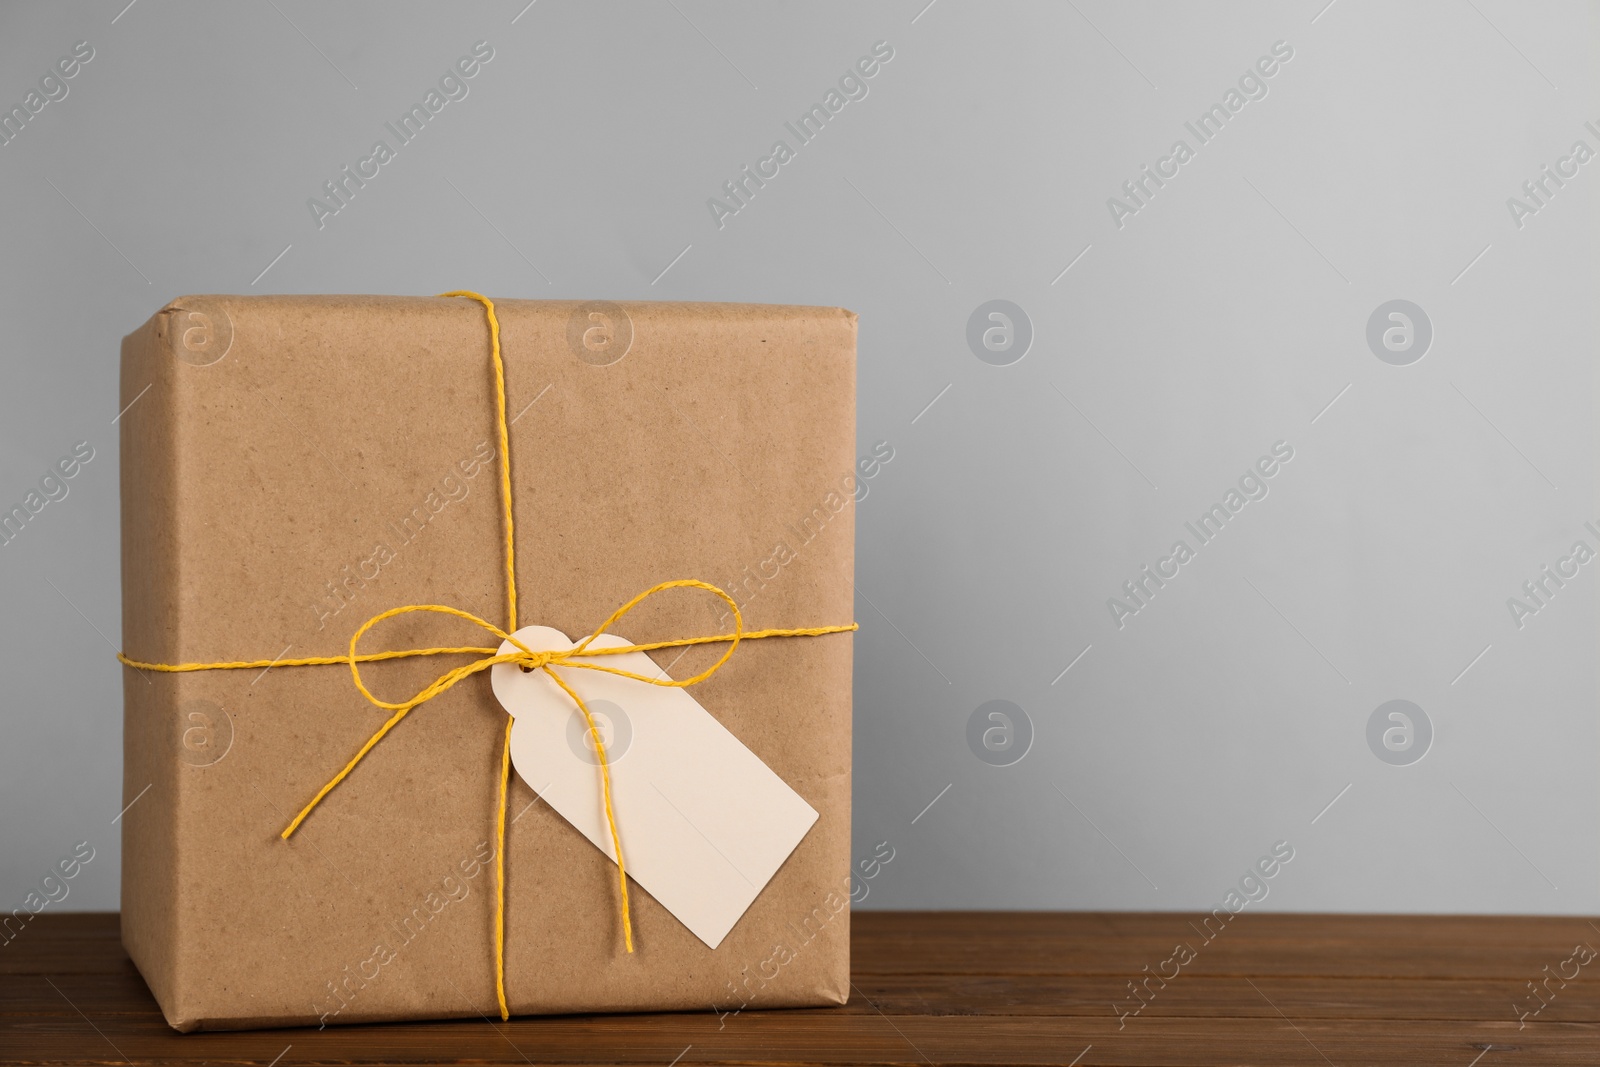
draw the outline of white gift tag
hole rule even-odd
[[[817,820],[817,812],[682,688],[659,686],[599,671],[555,666],[561,677],[587,703],[599,729],[610,769],[614,814],[628,874],[708,946],[715,949]],[[512,765],[525,782],[607,856],[616,861],[603,806],[599,761],[581,711],[544,670],[526,672],[507,662],[490,668],[495,697],[514,719],[510,743]],[[566,651],[575,646],[563,633],[549,627],[527,626],[514,635],[533,651]],[[645,653],[635,652],[597,658],[592,662],[652,678],[668,677]],[[603,633],[589,647],[621,647],[633,642]],[[516,651],[507,641],[499,652]]]

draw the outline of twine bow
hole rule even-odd
[[[356,687],[371,704],[394,713],[314,796],[279,835],[286,841],[325,797],[345,779],[366,756],[411,710],[454,687],[457,683],[501,663],[512,663],[527,671],[543,670],[571,699],[585,719],[599,762],[604,810],[618,868],[619,910],[626,952],[634,952],[625,865],[612,802],[609,765],[600,732],[586,703],[554,667],[596,670],[659,686],[684,688],[707,680],[725,665],[742,641],[779,637],[817,636],[857,630],[857,624],[744,632],[742,617],[734,599],[718,586],[692,579],[669,580],[648,588],[617,609],[591,633],[569,650],[531,650],[513,635],[518,628],[514,533],[504,375],[498,322],[492,300],[472,291],[451,291],[441,296],[470,298],[483,305],[489,326],[494,370],[508,616],[511,633],[465,610],[442,605],[404,605],[376,614],[356,629],[345,656],[178,664],[136,661],[119,652],[118,660],[133,668],[172,673],[211,670],[346,664]],[[647,598],[677,587],[708,591],[727,603],[735,622],[735,632],[605,648],[590,648],[593,641]],[[358,653],[358,642],[370,630],[387,619],[413,612],[430,612],[454,616],[473,623],[515,647],[504,654],[498,648],[460,646]],[[361,676],[360,664],[404,658],[447,654],[476,654],[481,658],[447,671],[406,701],[389,703],[372,693]],[[595,657],[717,643],[729,646],[713,664],[692,677],[681,680],[648,676],[584,660]],[[505,849],[507,800],[510,774],[510,739],[513,720],[508,716],[502,747],[497,818],[495,944],[496,993],[502,1020],[510,1018],[504,991]]]

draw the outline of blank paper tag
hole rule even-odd
[[[710,948],[716,948],[816,821],[818,813],[682,688],[659,686],[594,670],[555,666],[564,681],[583,697],[598,725],[610,768],[614,813],[628,874]],[[604,813],[599,763],[582,713],[544,670],[526,672],[508,662],[491,668],[492,690],[513,720],[510,759],[518,774],[554,809],[615,862],[615,856]],[[575,645],[557,629],[533,625],[516,631],[517,639],[533,651],[566,651]],[[653,678],[668,677],[644,652],[599,657],[591,662]],[[633,643],[608,633],[592,641],[590,648],[619,647]],[[506,641],[501,654],[516,650]]]

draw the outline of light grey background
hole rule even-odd
[[[120,779],[117,341],[173,296],[197,291],[433,293],[467,286],[496,296],[727,300],[844,305],[861,313],[859,447],[893,446],[858,515],[855,851],[892,847],[860,907],[1190,909],[1212,905],[1279,839],[1295,848],[1263,909],[1584,913],[1600,909],[1594,663],[1600,562],[1589,564],[1519,629],[1506,603],[1595,521],[1592,215],[1600,161],[1589,163],[1519,228],[1506,202],[1579,139],[1600,150],[1590,4],[1549,2],[987,3],[953,0],[760,6],[690,1],[397,4],[108,2],[0,7],[0,101],[9,109],[80,39],[95,57],[1,154],[0,504],[13,504],[79,439],[96,458],[1,554],[0,904],[13,908],[79,839],[98,851],[59,908],[116,908]],[[305,204],[480,39],[495,57],[425,131],[320,230]],[[1119,630],[1106,603],[1279,440],[1295,454],[1219,536]],[[719,229],[706,204],[744,164],[752,164],[878,40],[895,54],[814,141]],[[1007,367],[981,362],[966,344],[968,314],[993,298],[1023,307],[1035,332],[1027,357]],[[1435,336],[1420,362],[1393,367],[1367,348],[1367,317],[1393,298],[1424,308]],[[1435,735],[1425,759],[1396,767],[1368,748],[1368,717],[1393,698],[1422,707]],[[968,717],[991,699],[1022,707],[1034,732],[1024,759],[996,767],[968,749]],[[1279,40],[1294,54],[1209,145],[1184,130]],[[1182,137],[1196,156],[1119,229],[1106,202]]]

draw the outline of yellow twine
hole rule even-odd
[[[515,719],[508,715],[501,758],[499,800],[497,814],[496,884],[497,888],[497,904],[495,914],[495,973],[497,1001],[503,1021],[510,1018],[504,991],[504,961],[505,831],[510,769],[510,738]]]
[[[744,632],[742,617],[733,598],[715,585],[690,579],[662,582],[632,597],[571,650],[534,652],[509,633],[466,611],[442,605],[408,605],[383,611],[366,621],[352,637],[347,655],[287,659],[168,664],[134,660],[119,652],[117,658],[131,668],[168,673],[214,670],[348,664],[355,686],[372,705],[394,712],[338,773],[324,785],[279,835],[288,839],[315,808],[413,708],[441,694],[468,677],[502,663],[514,663],[526,671],[543,670],[569,696],[585,718],[600,764],[603,807],[617,862],[620,917],[627,953],[634,952],[625,865],[613,807],[608,760],[594,717],[578,693],[552,667],[559,666],[600,671],[660,686],[685,688],[710,678],[727,662],[742,641],[779,637],[815,636],[854,631],[858,624]],[[736,626],[733,633],[591,649],[594,640],[648,597],[673,588],[694,588],[712,592],[729,606]],[[459,646],[357,653],[357,643],[366,632],[387,619],[415,611],[442,613],[471,621],[517,649],[503,655],[497,647]],[[509,468],[509,439],[499,325],[492,301],[472,291],[451,291],[440,296],[471,298],[483,305],[489,326],[496,388],[496,409],[509,629],[518,630],[512,498]],[[484,657],[446,672],[408,700],[396,703],[382,700],[366,688],[358,664],[442,654],[475,654]],[[725,642],[729,646],[710,667],[683,681],[651,677],[580,660],[595,657]],[[502,745],[497,820],[497,894],[495,916],[495,974],[497,998],[502,1019],[510,1019],[504,991],[505,855],[506,819],[510,772],[510,740],[513,721],[509,716]]]

